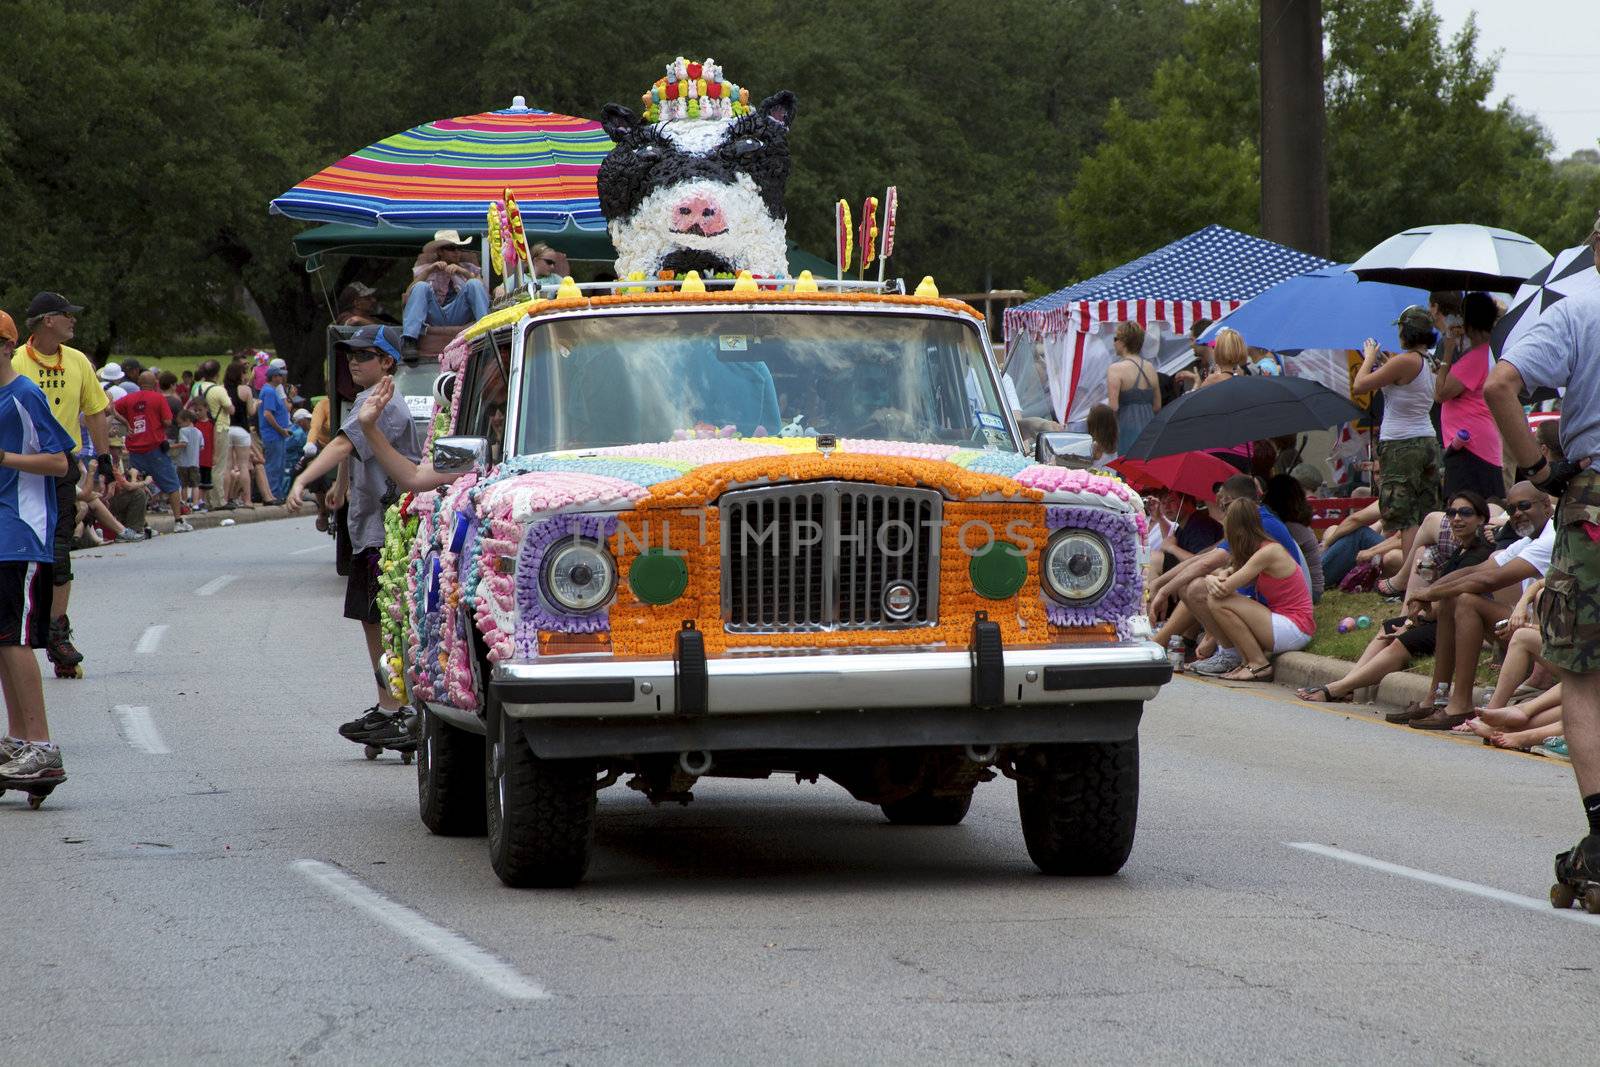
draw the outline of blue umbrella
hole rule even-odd
[[[1394,323],[1405,308],[1412,305],[1427,306],[1428,291],[1380,282],[1362,282],[1342,264],[1310,271],[1275,285],[1208,327],[1198,341],[1209,345],[1224,326],[1238,331],[1248,345],[1270,351],[1291,353],[1311,349],[1359,349],[1369,336],[1391,346],[1395,333]]]

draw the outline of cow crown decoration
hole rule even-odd
[[[606,104],[601,123],[616,145],[602,163],[597,180],[600,204],[617,252],[616,273],[623,277],[695,270],[702,276],[748,271],[754,276],[788,276],[784,195],[791,164],[787,136],[795,114],[795,94],[783,90],[752,106],[748,90],[726,80],[714,59],[691,63],[679,56],[643,98],[643,115],[619,104]]]

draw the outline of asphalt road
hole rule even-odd
[[[513,892],[493,878],[482,840],[432,838],[417,820],[414,772],[390,755],[372,763],[333,730],[370,700],[357,627],[341,619],[330,544],[306,519],[205,531],[80,556],[73,615],[89,676],[45,685],[71,779],[36,813],[11,793],[0,799],[0,1059],[8,1063],[522,1061],[601,1063],[810,1062],[1581,1062],[1589,1058],[1600,979],[1600,924],[1544,906],[1552,855],[1580,833],[1577,798],[1567,767],[1296,704],[1282,690],[1176,681],[1148,709],[1143,732],[1143,809],[1133,856],[1120,877],[1075,882],[1037,875],[1024,851],[1010,782],[983,785],[966,823],[956,828],[897,828],[829,783],[709,781],[689,808],[656,808],[622,787],[601,794],[597,859],[577,891]]]

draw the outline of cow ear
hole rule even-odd
[[[642,124],[638,116],[627,107],[613,103],[604,105],[601,122],[603,128],[613,141],[620,144],[640,128]]]
[[[795,95],[791,91],[783,90],[769,97],[759,105],[758,112],[786,129],[792,128],[796,105]]]

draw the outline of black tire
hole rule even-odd
[[[592,762],[581,760],[541,760],[533,754],[516,723],[508,716],[492,714],[489,719],[497,724],[494,743],[485,746],[487,769],[485,784],[488,836],[492,868],[503,883],[516,888],[575,886],[585,875],[592,849],[596,800],[596,768]]]
[[[948,796],[919,792],[901,800],[880,805],[884,814],[890,822],[898,825],[921,826],[952,826],[960,823],[969,810],[972,798],[971,792],[958,796]]]
[[[422,822],[432,833],[443,836],[482,836],[486,831],[486,812],[484,802],[484,739],[450,724],[428,709],[421,713],[421,734],[416,753],[419,807]]]
[[[1131,851],[1136,828],[1138,793],[1138,742],[1135,738],[1119,742],[1035,745],[1027,747],[1017,760],[1019,809],[1025,842],[1032,861],[1045,874],[1083,876],[1115,874],[1125,863]]]

